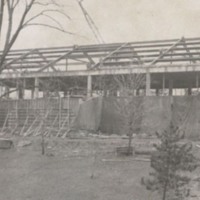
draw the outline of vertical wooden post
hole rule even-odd
[[[156,88],[156,96],[159,96],[159,88]]]
[[[15,124],[16,128],[18,126],[19,118],[18,112],[19,108],[18,104],[19,100],[14,101],[16,102],[16,108],[15,106],[16,112],[16,126]]]
[[[9,86],[5,86],[5,90],[6,98],[9,99],[9,97],[10,93],[9,95],[10,90]]]
[[[170,96],[170,106],[171,110],[170,108],[171,112],[171,119],[170,120],[172,124],[174,121],[174,100],[173,96]]]
[[[20,88],[20,80],[18,78],[16,81],[16,89],[17,95],[17,99],[20,99],[20,90],[19,92]]]
[[[172,96],[173,94],[173,80],[171,78],[169,81],[169,95]]]
[[[66,71],[68,71],[68,59],[66,59]]]
[[[31,99],[34,99],[34,89],[31,89]]]
[[[22,98],[24,99],[25,98],[25,94],[26,84],[26,79],[23,80],[22,91]]]
[[[199,92],[199,74],[196,74],[196,84],[197,92]]]
[[[149,70],[147,70],[146,75],[146,96],[150,96],[151,94],[151,76]]]
[[[24,93],[26,85],[25,78],[21,83],[21,80],[17,80],[17,91],[18,99],[23,99],[24,97],[24,95],[25,91]]]
[[[140,94],[140,89],[136,89],[136,96],[139,96]]]
[[[63,98],[59,97],[59,130],[61,127],[62,115],[61,116],[62,106],[62,99]]]
[[[1,84],[1,96],[2,96],[4,92],[3,91],[3,86]]]
[[[68,132],[70,129],[70,92],[68,92]]]
[[[92,77],[93,76],[89,75],[87,77],[87,96],[88,98],[92,96]]]
[[[34,87],[35,85],[34,92],[34,97],[36,100],[39,96],[39,78],[35,78],[35,80]]]
[[[163,74],[162,83],[162,93],[164,97],[165,91],[165,74]]]
[[[192,95],[192,87],[190,85],[188,88],[188,96]]]
[[[1,82],[0,83],[0,96],[4,95],[3,94],[3,86]]]

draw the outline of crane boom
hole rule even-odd
[[[81,9],[88,24],[95,37],[98,42],[98,43],[102,44],[100,43],[105,43],[102,36],[101,35],[98,28],[91,17],[83,6],[82,3],[83,0],[77,0],[78,3]]]

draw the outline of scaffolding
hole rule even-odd
[[[74,120],[77,113],[77,107],[79,106],[79,102],[75,99],[68,97],[69,98],[52,99],[48,98],[44,99],[32,100],[20,100],[12,101],[14,100],[6,101],[1,101],[0,108],[1,115],[0,121],[1,129],[0,131],[1,135],[8,134],[12,135],[29,136],[35,136],[43,134],[48,137],[53,136],[66,137],[70,131]],[[69,102],[72,101],[72,103]]]

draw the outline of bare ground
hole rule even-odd
[[[141,177],[147,176],[150,169],[149,162],[143,161],[139,161],[133,156],[132,158],[118,157],[114,154],[116,146],[123,146],[127,141],[123,139],[101,139],[97,138],[77,139],[71,139],[51,138],[46,141],[46,155],[41,155],[41,137],[29,138],[17,138],[13,138],[15,142],[14,149],[8,150],[0,150],[0,157],[1,161],[0,168],[0,200],[87,200],[136,200],[157,200],[156,195],[146,190],[141,184]],[[19,147],[17,146],[21,140],[30,140],[32,144],[25,147]],[[136,141],[139,146],[143,144],[147,146],[151,144],[151,140],[140,140]]]

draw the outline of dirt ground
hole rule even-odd
[[[150,170],[150,164],[147,157],[120,157],[116,155],[115,150],[117,146],[123,146],[128,142],[124,139],[113,138],[109,139],[92,138],[80,139],[72,139],[50,138],[46,140],[46,155],[41,155],[41,137],[27,138],[14,137],[14,148],[9,150],[0,150],[0,157],[1,161],[0,168],[0,200],[95,200],[157,200],[156,194],[146,190],[141,184],[141,178],[147,176]],[[142,145],[146,147],[151,146],[152,140],[144,140],[140,139],[136,142],[139,149]],[[21,141],[31,142],[31,144],[26,146],[20,145]]]

